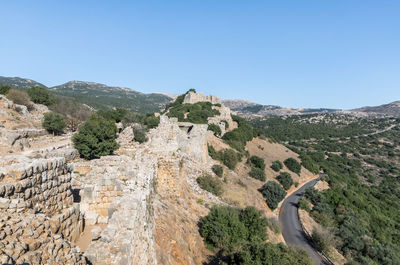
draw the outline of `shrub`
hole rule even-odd
[[[46,88],[38,86],[33,86],[28,89],[27,92],[30,98],[34,103],[41,104],[48,106],[52,105],[55,101],[55,98],[50,91],[49,92]]]
[[[234,150],[230,149],[224,149],[221,154],[221,159],[224,165],[228,167],[229,169],[234,170],[238,161],[238,156],[236,152]]]
[[[98,111],[97,112],[98,115],[104,117],[105,119],[112,120],[115,122],[121,122],[123,118],[127,115],[129,111],[123,108],[117,108],[114,110],[106,110],[102,109]]]
[[[160,122],[160,118],[159,116],[157,117],[153,114],[148,114],[145,119],[144,121],[144,125],[146,125],[148,129],[150,129],[158,127],[158,126]]]
[[[26,92],[14,89],[11,89],[7,94],[7,98],[11,100],[16,104],[27,106],[28,110],[32,110],[33,108],[33,106],[31,102],[27,93]]]
[[[205,176],[198,177],[196,180],[200,187],[201,188],[217,196],[223,195],[222,194],[223,190],[222,186],[222,182],[216,178],[211,177],[213,176],[207,175],[203,175]]]
[[[208,130],[213,131],[214,135],[217,136],[221,136],[222,132],[219,126],[215,124],[209,124],[208,126]]]
[[[54,112],[48,112],[44,114],[44,118],[42,124],[43,127],[48,131],[54,134],[58,134],[62,132],[65,129],[66,125],[64,118],[59,114]]]
[[[217,176],[222,177],[223,173],[223,167],[219,165],[216,164],[212,166],[212,170]]]
[[[284,190],[279,184],[273,181],[268,181],[267,183],[263,185],[260,191],[262,194],[266,199],[267,204],[271,210],[275,210],[277,207],[280,201],[282,201],[285,197],[287,193]]]
[[[287,190],[293,185],[293,180],[290,174],[286,172],[281,172],[276,178],[286,191]]]
[[[66,121],[67,124],[70,129],[74,131],[77,130],[78,125],[83,122],[87,120],[93,113],[93,111],[87,106],[83,104],[76,101],[64,99],[57,101],[57,104],[54,104],[49,107],[53,112],[56,112],[60,114],[65,117]]]
[[[335,238],[333,234],[329,231],[325,229],[321,228],[320,229],[314,228],[312,232],[312,238],[315,243],[319,249],[326,253],[330,253],[331,250],[333,246],[332,244],[335,242]]]
[[[5,95],[6,95],[11,88],[11,87],[7,85],[4,85],[0,86],[0,94]]]
[[[143,143],[147,141],[148,139],[146,135],[146,133],[145,129],[140,127],[141,126],[136,126],[132,128],[134,136],[134,141],[138,142],[139,143]]]
[[[212,145],[207,145],[208,147],[208,152],[209,156],[215,160],[219,160],[220,158],[218,153],[214,148]]]
[[[233,148],[234,148],[240,152],[244,152],[245,148],[246,142],[252,140],[255,135],[254,129],[253,128],[245,119],[238,116],[232,115],[232,119],[237,122],[238,126],[238,128],[224,134],[225,135],[221,138],[227,143]]]
[[[269,217],[271,218],[267,218],[267,226],[276,234],[280,234],[282,230],[282,229],[281,225],[277,217]]]
[[[250,156],[252,157],[248,158],[247,163],[251,164],[251,165],[260,169],[264,171],[265,169],[265,164],[264,159],[260,158],[262,157],[254,156]]]
[[[300,174],[301,170],[301,166],[298,161],[293,158],[289,158],[285,160],[284,163],[287,168],[293,172],[297,174]]]
[[[272,167],[270,168],[277,172],[279,172],[283,167],[283,163],[281,161],[277,160],[271,163],[273,164],[269,167]]]
[[[251,177],[257,179],[261,181],[265,181],[266,179],[266,178],[264,170],[261,169],[257,167],[252,166],[251,170],[249,174]]]
[[[306,210],[308,212],[310,212],[311,208],[309,201],[304,197],[301,197],[298,203],[298,207],[301,209]]]
[[[79,131],[74,135],[72,139],[75,147],[79,152],[81,156],[87,159],[100,158],[98,157],[111,154],[119,147],[115,140],[115,136],[117,129],[114,122],[106,119],[98,115],[92,115],[86,122],[79,127]]]
[[[267,243],[251,243],[244,246],[238,250],[232,255],[227,258],[227,265],[252,265],[259,264],[272,265],[276,264],[283,265],[310,265],[314,264],[311,259],[305,251],[288,247],[281,243],[277,244]]]
[[[247,242],[261,242],[267,240],[266,229],[266,219],[262,216],[260,212],[253,207],[248,207],[244,209],[239,209],[228,206],[223,206],[217,205],[212,207],[208,215],[201,219],[200,234],[208,246],[213,249],[219,249],[230,252],[239,246]]]

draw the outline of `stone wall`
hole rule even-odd
[[[71,183],[70,185],[72,167],[67,164],[64,158],[57,157],[48,159],[37,159],[28,164],[24,163],[18,163],[3,167],[0,173],[0,208],[4,211],[11,213],[24,211],[26,209],[30,209],[34,211],[51,215],[63,209],[64,205],[72,205],[73,199],[71,192]]]
[[[205,96],[205,95],[201,93],[190,92],[186,94],[186,95],[183,102],[185,104],[194,104],[200,102],[210,102],[213,104],[221,104],[221,102],[220,98],[212,95],[208,96]]]

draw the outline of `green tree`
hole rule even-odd
[[[217,196],[219,196],[223,194],[222,182],[218,179],[209,175],[203,175],[205,176],[198,177],[196,180],[200,187],[201,188]]]
[[[57,113],[53,112],[48,112],[44,114],[44,118],[42,124],[43,127],[48,131],[54,134],[57,134],[62,133],[66,126],[65,120],[64,120],[63,116]]]
[[[227,166],[229,169],[234,170],[238,161],[238,156],[236,152],[234,150],[230,149],[225,149],[222,151],[222,155],[221,157],[223,164]]]
[[[27,92],[30,98],[34,103],[41,104],[48,106],[53,105],[51,104],[55,103],[55,98],[50,91],[49,92],[46,88],[38,86],[32,86],[34,87],[30,87]]]
[[[258,168],[262,170],[265,170],[265,164],[264,159],[263,159],[260,157],[254,155],[250,157],[249,157],[247,161],[247,163],[251,164],[253,166]]]
[[[5,95],[6,95],[11,88],[11,87],[7,85],[4,85],[0,86],[0,94]]]
[[[292,183],[294,183],[292,178],[290,174],[286,172],[281,172],[276,178],[286,191],[287,190],[294,184]]]
[[[277,172],[279,172],[283,167],[283,163],[281,161],[277,160],[275,161],[273,161],[271,166],[271,170],[272,169]]]
[[[217,176],[222,177],[223,173],[223,167],[220,165],[215,164],[215,165],[212,166],[212,170]]]
[[[282,201],[285,197],[287,193],[284,190],[279,184],[274,181],[268,181],[267,183],[263,185],[260,191],[262,194],[266,199],[267,204],[271,210],[275,210],[277,207],[280,201]]]
[[[219,126],[215,124],[209,124],[208,126],[208,130],[212,131],[214,134],[214,135],[219,137],[220,135],[221,137],[222,132]]]
[[[253,166],[251,169],[250,173],[249,171],[249,176],[253,178],[257,179],[261,181],[265,181],[266,179],[265,173],[264,170],[261,169],[257,167]]]
[[[284,163],[287,168],[293,172],[297,174],[300,174],[301,170],[301,166],[299,162],[293,158],[289,158],[285,160]]]
[[[79,131],[74,135],[72,139],[75,147],[79,152],[81,156],[87,159],[100,158],[98,157],[111,154],[118,148],[118,144],[115,139],[115,137],[117,130],[114,121],[108,120],[100,116],[95,114],[90,117],[86,122],[79,127]]]

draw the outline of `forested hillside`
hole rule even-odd
[[[327,175],[326,179],[330,188],[324,191],[318,191],[312,188],[306,192],[306,204],[313,206],[308,209],[311,216],[326,229],[326,233],[331,235],[329,242],[325,242],[326,248],[335,247],[348,260],[349,264],[384,264],[391,265],[400,264],[400,149],[400,120],[392,118],[376,119],[356,119],[350,116],[336,115],[309,115],[284,118],[274,117],[263,120],[252,120],[253,125],[262,133],[280,142],[286,142],[287,146],[299,154],[302,161],[303,166],[314,172],[324,170]]]

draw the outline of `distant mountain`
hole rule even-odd
[[[61,97],[71,98],[97,109],[102,108],[108,108],[119,107],[126,108],[139,113],[157,112],[164,109],[165,105],[173,99],[170,96],[158,93],[145,94],[128,88],[120,87],[114,87],[92,82],[75,81],[71,81],[61,85],[49,88],[53,93]],[[8,85],[20,89],[25,90],[32,86],[46,86],[38,82],[28,79],[16,77],[0,77],[0,85]]]
[[[0,85],[8,85],[12,87],[18,88],[24,90],[25,90],[31,87],[32,86],[39,86],[46,87],[46,86],[40,83],[33,80],[24,78],[16,77],[4,77],[0,76]]]
[[[137,112],[143,113],[159,111],[164,108],[167,103],[171,101],[171,98],[165,95],[156,93],[148,94],[141,93],[128,88],[120,87],[113,87],[102,84],[92,82],[76,81],[71,81],[64,84],[50,88],[50,90],[56,94],[73,98],[80,102],[87,104],[95,108],[101,108],[120,107],[130,109]]]
[[[258,116],[275,115],[279,116],[290,115],[313,114],[320,113],[331,113],[340,111],[341,110],[322,108],[300,108],[302,109],[286,108],[282,107],[273,105],[263,105],[255,103],[250,101],[240,100],[224,100],[223,104],[229,107],[234,111],[241,115],[248,116]]]
[[[361,112],[369,114],[380,114],[392,116],[396,117],[400,117],[400,101],[395,101],[391,103],[378,106],[368,106],[355,109],[351,110],[353,112]]]

